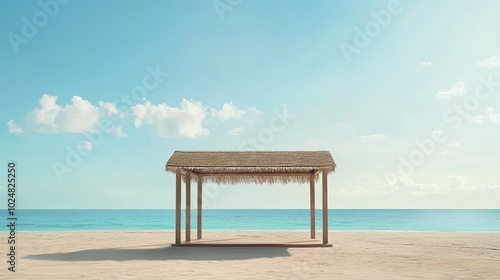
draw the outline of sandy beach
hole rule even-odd
[[[332,232],[329,237],[334,248],[224,248],[216,247],[188,248],[170,247],[174,237],[173,231],[96,231],[92,232],[18,232],[18,237],[16,273],[9,272],[5,261],[1,273],[3,279],[214,279],[498,279],[500,275],[500,233],[435,233],[413,232]],[[265,238],[286,238],[307,239],[308,232],[206,231],[203,239],[218,238],[251,238],[257,240]],[[2,255],[8,250],[5,242],[2,248]],[[6,233],[1,233],[1,239],[6,241]]]

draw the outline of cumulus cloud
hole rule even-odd
[[[467,120],[468,122],[473,123],[482,124],[489,121],[490,123],[499,124],[500,124],[500,113],[495,113],[494,109],[491,107],[487,107],[486,109],[487,113],[484,115],[481,114],[473,116],[469,116]]]
[[[419,72],[424,69],[424,68],[429,67],[433,65],[433,63],[429,61],[425,62],[421,62],[418,66],[416,70],[418,72]]]
[[[112,132],[115,136],[120,137],[127,137],[127,134],[122,131],[122,127],[120,126],[116,127],[115,127],[111,129]]]
[[[500,56],[494,56],[487,59],[483,60],[477,62],[476,65],[480,67],[484,67],[490,69],[500,66]]]
[[[22,134],[23,130],[19,125],[18,126],[14,120],[10,120],[7,122],[8,128],[9,133],[20,135],[18,134]]]
[[[180,107],[172,107],[164,103],[155,105],[146,100],[142,104],[138,104],[132,107],[132,112],[135,118],[135,127],[139,127],[145,124],[154,126],[158,135],[162,137],[184,137],[195,138],[201,136],[208,135],[209,133],[208,129],[203,127],[203,122],[206,117],[206,110],[200,102],[184,99],[183,99]]]
[[[85,151],[92,151],[94,148],[94,144],[92,142],[88,141],[84,141],[79,144],[77,148],[80,150]]]
[[[387,182],[385,184],[373,183],[368,186],[362,185],[363,186],[358,186],[354,189],[342,189],[336,192],[337,195],[346,196],[385,196],[401,194],[406,194],[418,196],[423,196],[429,194],[433,194],[442,192],[448,190],[448,186],[443,186],[437,183],[432,182],[424,183],[414,181],[413,177],[390,174],[386,174],[386,178]]]
[[[95,130],[97,126],[99,119],[99,108],[95,106],[89,101],[85,100],[78,96],[74,96],[71,100],[72,100],[72,105],[66,105],[59,110],[58,113],[57,123],[51,123],[62,132],[78,133]]]
[[[122,127],[127,112],[120,111],[115,103],[100,101],[95,105],[79,96],[74,96],[68,104],[58,104],[58,97],[45,94],[39,100],[39,104],[20,122],[13,120],[7,121],[7,128],[10,133],[19,135],[25,133],[79,133],[94,132],[100,129],[105,133],[113,134],[117,137],[128,137]],[[143,125],[149,125],[154,127],[158,135],[162,137],[185,137],[194,138],[210,134],[209,130],[202,125],[206,119],[209,109],[205,108],[202,103],[191,100],[183,99],[179,107],[174,107],[164,103],[156,105],[147,100],[133,106],[130,110],[137,128]],[[231,102],[225,102],[220,110],[210,109],[211,115],[223,121],[233,118],[240,118],[244,115],[253,115],[261,113],[254,107],[240,109]],[[245,129],[242,127],[236,127],[227,131],[228,136],[238,136]]]
[[[90,101],[86,100],[79,96],[73,96],[70,104],[62,105],[57,103],[58,97],[45,94],[39,99],[39,105],[26,115],[25,119],[19,124],[12,119],[7,123],[9,132],[15,134],[20,134],[26,132],[51,133],[83,133],[98,130],[99,122],[103,118],[108,118],[120,114],[114,103],[110,103],[99,101],[99,106],[93,105]]]
[[[258,114],[259,110],[254,107],[252,107],[245,109],[241,109],[239,108],[231,102],[226,102],[226,104],[225,102],[220,110],[219,110],[212,108],[210,110],[211,115],[216,118],[222,121],[225,121],[234,118],[234,119],[238,119],[247,114],[250,113]]]
[[[461,143],[457,142],[455,143],[449,143],[448,146],[449,148],[458,149],[463,149],[465,148]]]
[[[99,106],[104,114],[107,116],[117,115],[120,113],[117,108],[116,104],[107,102],[99,101]]]
[[[373,142],[382,141],[386,139],[386,136],[383,134],[369,134],[371,135],[366,135],[360,136],[361,141],[364,142]]]
[[[386,183],[378,183],[376,180],[368,185],[363,185],[350,188],[341,189],[335,192],[336,195],[345,196],[392,196],[407,195],[416,196],[439,195],[459,195],[463,196],[478,195],[500,195],[500,185],[496,184],[488,184],[482,183],[470,177],[464,176],[460,174],[448,174],[438,177],[434,177],[432,181],[428,181],[416,180],[412,177],[408,176],[403,176],[390,173],[385,173]]]
[[[450,88],[448,89],[440,89],[436,95],[439,99],[448,99],[452,97],[459,96],[461,96],[465,94],[465,85],[463,81],[460,81],[456,83]]]
[[[485,119],[484,116],[480,115],[476,115],[474,116],[469,116],[467,117],[467,121],[471,123],[483,124]]]
[[[439,193],[448,190],[447,186],[443,186],[433,182],[427,183],[415,182],[412,177],[406,176],[394,176],[388,183],[388,191],[384,193],[387,194],[386,195],[396,191],[403,191],[413,195],[420,195],[418,196],[429,194]]]
[[[404,176],[397,176],[394,181],[389,184],[395,187],[399,190],[402,190],[414,195],[441,194],[446,194],[448,195],[453,194],[470,196],[471,195],[479,195],[500,194],[500,189],[498,185],[494,185],[481,183],[474,179],[460,174],[448,174],[435,182],[427,183],[415,182],[412,178]]]
[[[444,150],[442,151],[438,154],[445,156],[449,154],[450,152],[448,150]]]
[[[488,184],[487,187],[487,192],[496,193],[494,194],[500,195],[500,185],[498,185]]]
[[[241,132],[245,129],[242,127],[237,127],[230,129],[226,131],[227,135],[232,136],[237,136],[241,134]]]
[[[488,118],[490,122],[500,124],[500,113],[494,113],[494,109],[492,107],[488,107],[487,110],[488,114]]]
[[[36,108],[28,115],[30,120],[35,124],[43,126],[47,129],[55,130],[57,127],[56,122],[56,118],[59,112],[63,108],[56,104],[57,96],[51,96],[44,94],[39,101],[40,106]]]
[[[476,193],[480,193],[486,191],[486,189],[485,188],[481,188],[477,185],[475,184],[471,178],[462,175],[456,174],[450,174],[452,175],[447,175],[447,180],[445,184],[448,188],[450,190],[454,192],[469,195]]]
[[[95,131],[99,129],[100,122],[105,118],[109,121],[115,121],[118,117],[124,115],[116,108],[116,104],[100,101],[95,105],[79,96],[74,95],[69,104],[57,104],[58,97],[45,94],[38,101],[39,105],[26,115],[26,117],[19,123],[13,120],[7,121],[8,131],[13,134],[32,133],[81,133]],[[122,138],[125,135],[120,127],[103,131],[106,133],[112,133]]]

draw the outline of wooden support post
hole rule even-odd
[[[185,175],[186,181],[186,230],[185,234],[186,238],[186,241],[189,242],[191,238],[190,239],[191,227],[191,177],[190,173],[189,173]]]
[[[311,219],[311,239],[315,239],[315,220],[316,222],[315,215],[315,185],[314,174],[311,174],[310,177],[310,211]]]
[[[327,181],[328,171],[324,169],[322,171],[322,205],[323,211],[322,215],[323,219],[323,244],[328,244],[328,190]]]
[[[175,193],[176,201],[175,224],[175,244],[179,245],[180,243],[181,245],[181,178],[182,174],[180,169],[177,169],[176,172],[176,195]]]
[[[202,239],[202,183],[203,179],[201,175],[198,175],[197,187],[198,187],[197,194],[197,239]]]

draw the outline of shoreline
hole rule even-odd
[[[163,232],[175,232],[175,229],[105,229],[94,229],[72,230],[67,230],[63,231],[59,230],[53,231],[49,230],[35,231],[25,231],[16,229],[16,233],[68,233],[91,232]],[[361,232],[388,233],[459,233],[472,233],[470,234],[479,233],[500,233],[500,231],[445,231],[423,230],[352,230],[329,230],[328,233],[350,233],[348,232],[356,233]],[[283,230],[253,229],[203,229],[203,232],[311,232],[308,230],[301,230],[281,229]],[[0,234],[5,234],[10,232],[6,230],[1,230]],[[192,233],[196,233],[196,228],[192,228],[191,231]],[[317,229],[316,232],[321,234],[321,229]],[[186,231],[183,228],[181,231],[182,232]]]

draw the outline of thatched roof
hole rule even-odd
[[[190,172],[194,175],[201,175],[204,181],[211,181],[217,183],[227,184],[242,183],[287,183],[291,182],[302,183],[309,182],[310,174],[313,173],[316,179],[320,176],[318,171],[325,170],[330,173],[335,171],[336,165],[329,151],[247,151],[243,152],[229,151],[175,151],[166,164],[166,171],[175,173],[179,169]]]

